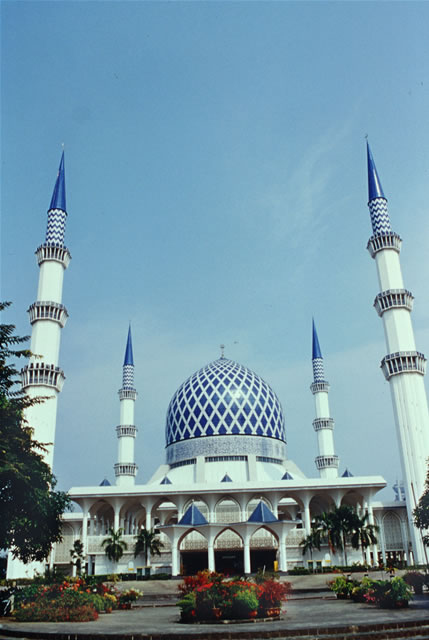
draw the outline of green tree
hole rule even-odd
[[[123,534],[123,530],[124,529],[120,528],[115,532],[113,528],[110,528],[108,533],[111,534],[102,541],[102,546],[105,547],[105,553],[108,558],[113,562],[117,563],[122,557],[125,551],[128,547],[127,543],[121,539]]]
[[[413,512],[415,525],[422,531],[422,539],[424,545],[429,546],[429,534],[423,532],[429,530],[429,468],[428,470],[425,482],[425,489],[421,497],[417,506]]]
[[[310,558],[312,559],[313,550],[316,549],[320,551],[323,540],[322,531],[316,526],[312,526],[311,532],[299,543],[302,548],[302,554],[305,555],[308,551],[310,554]]]
[[[377,543],[376,532],[379,528],[367,522],[369,516],[366,514],[361,518],[352,507],[348,505],[342,505],[328,512],[324,512],[316,516],[314,522],[312,529],[312,534],[317,541],[317,536],[320,536],[319,541],[326,540],[333,555],[338,551],[344,552],[344,563],[347,567],[348,560],[347,555],[347,544],[349,541],[352,548],[357,549],[361,548],[363,553],[368,546]],[[312,545],[317,547],[320,551],[320,546]]]
[[[0,519],[0,549],[8,549],[13,557],[17,557],[25,563],[44,560],[50,552],[52,544],[61,540],[61,516],[70,503],[68,496],[63,492],[55,491],[56,479],[50,468],[43,459],[44,445],[33,439],[33,430],[24,417],[25,409],[44,400],[41,398],[31,399],[23,392],[17,370],[9,360],[19,358],[28,358],[31,354],[29,350],[19,347],[29,339],[14,335],[15,325],[7,324],[0,324]],[[3,301],[0,305],[0,311],[4,311],[11,303]]]
[[[84,558],[84,548],[83,543],[79,540],[75,540],[72,549],[70,549],[70,553],[72,565],[76,568],[76,572],[78,576],[81,574],[82,566]]]
[[[163,547],[163,543],[159,539],[158,534],[152,530],[148,530],[143,527],[136,537],[135,535],[134,558],[143,553],[145,561],[145,565],[147,567],[149,555],[161,555],[161,551]]]
[[[351,528],[350,539],[352,547],[355,549],[361,548],[364,562],[365,564],[365,551],[368,547],[377,543],[377,538],[376,534],[380,528],[376,525],[368,523],[369,515],[367,512],[362,518],[355,512],[354,512],[351,519]]]

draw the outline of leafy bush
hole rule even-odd
[[[16,608],[14,614],[17,620],[22,621],[83,621],[94,620],[98,617],[98,613],[105,610],[106,606],[105,595],[112,591],[113,587],[105,585],[94,585],[88,586],[82,578],[45,585],[36,583],[16,590],[15,601]],[[110,593],[110,598],[116,600],[115,593]],[[109,603],[109,608],[113,605]]]
[[[191,621],[195,618],[196,614],[196,595],[194,591],[186,593],[183,597],[177,604],[181,610],[181,617],[182,621]]]
[[[253,615],[265,615],[266,609],[281,605],[290,589],[290,583],[282,583],[272,578],[259,584],[247,580],[235,579],[226,579],[222,574],[205,572],[200,572],[195,576],[187,577],[179,587],[179,591],[183,597],[177,604],[181,609],[181,617],[183,621],[207,620],[219,617],[235,619],[253,617]]]
[[[280,582],[271,578],[262,583],[259,598],[259,606],[265,609],[275,607],[279,607],[283,601],[285,601],[287,596],[291,590],[291,585],[287,582]]]
[[[20,622],[41,621],[51,622],[64,621],[76,622],[91,621],[98,619],[98,612],[90,605],[80,605],[73,608],[60,605],[57,601],[45,602],[39,601],[24,605],[14,612],[15,619]]]
[[[298,566],[288,570],[288,574],[291,575],[309,575],[310,573],[309,569],[308,569],[305,567],[298,567]]]
[[[363,601],[369,604],[375,604],[383,608],[391,608],[407,606],[412,594],[411,589],[402,578],[396,577],[390,580],[373,580],[367,577],[363,578],[361,582],[349,580],[344,576],[340,576],[328,583],[330,587],[337,595],[345,597],[351,596],[355,601]]]
[[[352,586],[351,593],[351,598],[356,602],[366,602],[366,596],[374,590],[374,581],[368,577],[364,577],[361,582],[353,581],[354,586]]]
[[[136,601],[139,597],[143,595],[141,591],[134,589],[129,589],[119,594],[119,602],[120,604],[129,603]]]
[[[400,606],[407,606],[412,596],[411,589],[401,577],[396,577],[391,580],[379,581],[374,582],[375,601],[377,605],[383,608],[394,608]]]
[[[422,573],[415,571],[411,571],[402,576],[406,584],[413,588],[416,594],[421,594],[424,585],[426,581],[425,577]]]
[[[230,610],[230,614],[233,619],[249,618],[252,611],[257,611],[259,603],[255,592],[251,589],[244,589],[236,592],[233,596],[232,601],[232,605]]]
[[[330,589],[336,593],[337,597],[349,597],[354,587],[358,586],[359,582],[350,580],[344,575],[340,575],[333,580],[328,583]]]

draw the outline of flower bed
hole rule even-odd
[[[194,622],[204,620],[212,620],[226,619],[230,620],[245,619],[252,619],[258,617],[271,617],[280,615],[281,606],[290,591],[290,584],[280,582],[272,578],[257,584],[248,580],[234,578],[230,579],[218,573],[203,571],[194,576],[187,577],[178,587],[182,598],[177,604],[181,611],[181,622]]]
[[[344,576],[340,576],[328,583],[330,587],[336,594],[340,598],[346,598],[351,597],[354,601],[377,605],[382,608],[400,608],[407,607],[412,594],[411,590],[403,578],[397,577],[390,580],[373,580],[365,576],[361,582],[349,579]]]
[[[114,588],[103,583],[87,585],[82,578],[66,580],[59,584],[45,585],[32,584],[15,592],[15,609],[13,613],[16,620],[21,622],[38,621],[89,621],[96,620],[100,612],[106,611],[108,612],[117,607],[118,601],[118,594]]]

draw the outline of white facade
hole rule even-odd
[[[404,289],[399,260],[400,238],[392,233],[377,175],[370,207],[374,233],[368,246],[377,266],[380,290],[374,305],[383,319],[388,354],[381,365],[390,384],[404,476],[407,507],[400,501],[385,505],[375,502],[377,492],[385,486],[383,477],[339,477],[328,397],[329,386],[324,377],[324,364],[314,327],[313,332],[313,382],[311,386],[315,404],[314,429],[317,435],[319,454],[315,460],[320,478],[307,478],[287,455],[285,424],[281,404],[271,387],[254,372],[223,357],[199,370],[178,388],[167,410],[166,439],[166,460],[145,485],[135,485],[137,466],[134,459],[134,446],[137,429],[133,421],[136,396],[130,331],[123,366],[123,383],[120,392],[120,423],[116,428],[118,455],[115,467],[116,487],[105,481],[99,486],[71,488],[70,495],[83,511],[64,515],[64,539],[51,553],[50,564],[66,567],[70,561],[70,551],[76,538],[83,542],[89,573],[133,572],[142,567],[143,558],[133,558],[134,537],[142,528],[158,530],[164,546],[161,558],[151,558],[152,568],[176,575],[202,568],[250,572],[262,564],[268,567],[277,562],[280,570],[312,562],[325,566],[344,563],[342,556],[333,556],[328,549],[303,557],[300,542],[310,533],[313,517],[336,506],[349,505],[380,527],[379,543],[365,552],[348,550],[348,561],[385,562],[394,556],[409,562],[424,562],[424,551],[419,536],[412,523],[412,510],[423,490],[429,449],[429,424],[426,397],[423,385],[424,357],[416,351],[410,316],[412,295]],[[33,358],[23,372],[23,384],[29,394],[54,396],[46,403],[32,408],[28,416],[39,440],[54,442],[57,397],[64,377],[58,366],[60,335],[68,314],[62,304],[62,282],[70,256],[63,244],[65,216],[65,186],[57,181],[55,201],[49,212],[47,243],[38,249],[40,269],[38,300],[29,310],[33,328],[31,349],[42,358]],[[116,566],[107,559],[102,544],[110,529],[122,529],[129,548]],[[26,573],[11,561],[8,577]],[[52,447],[48,460],[52,463]]]

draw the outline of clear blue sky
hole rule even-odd
[[[26,310],[36,297],[38,272],[33,250],[44,240],[46,218],[63,142],[66,146],[67,220],[66,243],[74,257],[65,276],[63,300],[71,315],[62,335],[60,362],[67,378],[59,403],[55,465],[60,487],[98,483],[106,476],[113,482],[122,365],[129,319],[132,323],[136,369],[139,480],[144,482],[164,459],[164,428],[167,405],[176,388],[189,374],[219,356],[219,343],[226,344],[226,355],[255,370],[273,386],[285,409],[289,456],[309,475],[315,476],[316,437],[312,427],[314,412],[311,391],[311,316],[315,315],[327,376],[341,473],[346,466],[355,474],[383,474],[390,484],[400,475],[390,393],[378,365],[385,352],[382,323],[371,306],[378,289],[375,266],[365,248],[371,231],[367,203],[365,138],[368,134],[389,206],[393,229],[405,239],[401,256],[406,287],[416,295],[414,321],[418,348],[429,356],[428,244],[429,134],[429,3],[417,2],[14,2],[2,1],[2,297],[15,303],[3,320],[16,323],[19,334],[30,333]]]

